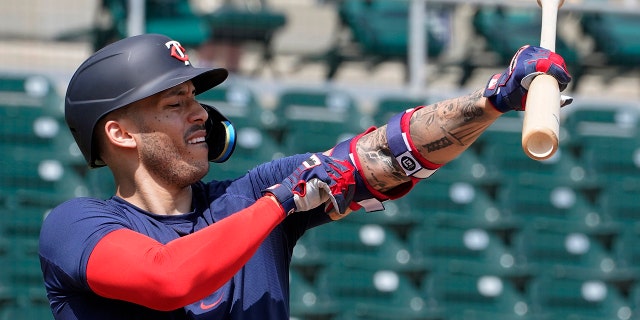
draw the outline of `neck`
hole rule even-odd
[[[123,177],[116,177],[116,195],[130,203],[137,206],[142,209],[155,214],[162,215],[177,215],[187,213],[191,211],[192,203],[192,190],[190,185],[185,187],[176,187],[165,183],[148,175],[137,172],[133,176]]]

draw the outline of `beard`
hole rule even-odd
[[[157,179],[161,180],[170,185],[182,188],[189,186],[203,178],[207,173],[209,168],[209,164],[208,160],[190,159],[185,158],[184,154],[189,155],[189,151],[185,149],[181,150],[177,145],[169,141],[166,135],[159,133],[144,133],[142,136],[142,142],[139,155],[142,165]]]

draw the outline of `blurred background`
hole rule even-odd
[[[221,66],[233,72],[224,84],[199,96],[201,101],[215,106],[233,121],[238,130],[238,146],[231,162],[212,165],[208,180],[236,177],[257,164],[293,153],[324,150],[372,125],[383,125],[395,112],[481,89],[492,74],[502,71],[522,44],[539,44],[541,10],[534,0],[89,0],[0,0],[0,145],[2,149],[0,191],[0,319],[51,319],[37,258],[38,234],[42,219],[52,207],[69,198],[80,196],[110,197],[114,191],[109,169],[88,170],[63,120],[63,98],[68,80],[83,60],[103,46],[133,33],[162,33],[182,42],[195,66]],[[566,91],[576,102],[561,113],[560,150],[550,159],[537,162],[526,157],[520,147],[522,115],[514,112],[504,115],[466,152],[403,198],[386,204],[386,210],[373,213],[356,212],[339,222],[309,230],[296,246],[291,267],[291,312],[294,319],[640,319],[640,200],[640,144],[638,126],[640,91],[640,0],[567,0],[559,11],[556,50],[563,55],[575,80]]]

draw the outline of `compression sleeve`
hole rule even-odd
[[[174,310],[204,298],[222,286],[248,261],[271,231],[285,218],[283,210],[271,197],[264,197],[257,200],[255,204],[192,234],[174,240],[164,245],[149,237],[128,229],[121,229],[110,232],[97,243],[89,258],[87,268],[87,281],[91,289],[97,294],[104,297],[132,302],[153,309],[164,311]]]

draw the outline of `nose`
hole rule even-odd
[[[191,117],[190,121],[196,123],[204,123],[208,120],[209,116],[208,112],[205,106],[202,105],[196,101],[194,101],[194,107],[195,105],[194,111],[191,116]]]

